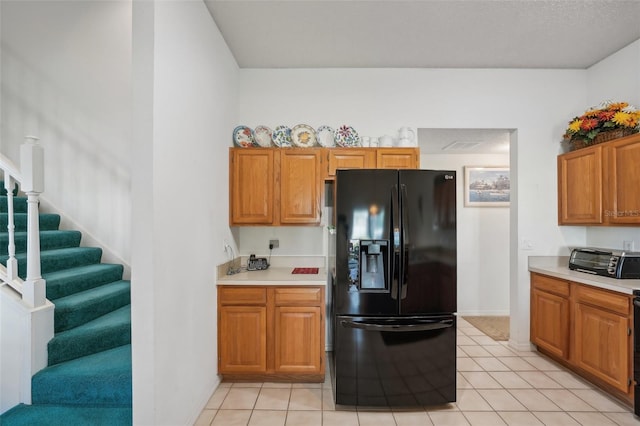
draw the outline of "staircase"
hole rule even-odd
[[[32,405],[19,405],[0,415],[0,425],[132,425],[131,317],[130,312],[130,281],[122,279],[123,265],[101,263],[102,249],[90,247],[80,247],[81,233],[77,231],[59,230],[60,216],[55,214],[40,214],[41,273],[46,282],[46,297],[54,303],[54,337],[48,344],[48,366],[32,377]],[[15,244],[19,275],[23,280],[26,269],[26,217],[27,208],[26,197],[14,196]],[[6,190],[0,191],[0,262],[6,266],[8,241],[7,224],[8,220]]]

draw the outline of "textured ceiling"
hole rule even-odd
[[[204,0],[241,68],[261,68],[390,67],[394,68],[417,67],[440,68],[587,68],[632,42],[640,38],[640,0],[414,0],[410,1],[398,0],[371,1],[351,0],[323,1],[313,0]]]
[[[240,68],[565,68],[582,69],[587,68],[634,41],[640,39],[640,0],[388,0],[378,1],[356,0],[284,0],[204,0]],[[466,129],[419,129],[418,137],[422,153],[504,153],[510,136],[508,130]],[[441,149],[456,142],[479,142],[483,142],[476,145],[456,144],[460,149]]]

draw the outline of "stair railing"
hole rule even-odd
[[[18,403],[31,404],[31,384],[33,375],[48,365],[47,345],[54,334],[54,305],[46,299],[45,280],[41,278],[39,220],[39,198],[44,189],[44,152],[36,137],[27,136],[20,148],[20,167],[16,166],[13,162],[0,154],[0,177],[4,174],[5,186],[7,190],[8,236],[8,254],[7,267],[0,265],[0,290],[3,302],[13,307],[2,311],[2,320],[12,325],[0,334],[2,352],[11,351],[12,357],[3,357],[2,372],[17,372],[6,380],[3,374],[2,395],[0,399],[0,410],[5,410]],[[27,197],[27,238],[26,271],[18,271],[23,263],[17,261],[15,244],[14,197],[13,193],[17,185]]]
[[[42,146],[38,144],[38,138],[33,136],[26,136],[25,140],[20,149],[20,169],[9,159],[0,154],[0,166],[4,174],[4,184],[7,192],[8,234],[8,257],[6,271],[0,271],[0,279],[21,294],[23,301],[32,307],[44,306],[46,299],[46,290],[45,281],[41,277],[40,254],[39,221],[39,196],[44,190],[44,152]],[[26,277],[24,281],[19,278],[18,264],[15,254],[15,234],[13,193],[17,183],[27,196],[27,258]]]

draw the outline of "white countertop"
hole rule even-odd
[[[220,275],[218,278],[218,285],[327,285],[327,273],[326,268],[319,268],[318,274],[293,274],[293,267],[272,267],[268,269],[260,271],[244,271],[231,275]]]
[[[530,256],[528,259],[528,271],[534,272],[593,286],[626,294],[632,294],[633,290],[640,289],[640,279],[617,279],[599,276],[577,271],[570,270],[568,266],[569,256]]]

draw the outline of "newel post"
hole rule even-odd
[[[46,292],[45,281],[41,276],[40,253],[39,224],[39,196],[44,190],[44,152],[42,146],[38,144],[38,138],[33,136],[26,136],[20,151],[20,166],[23,180],[22,189],[27,196],[27,272],[23,287],[23,300],[34,307],[43,306],[46,300]]]

